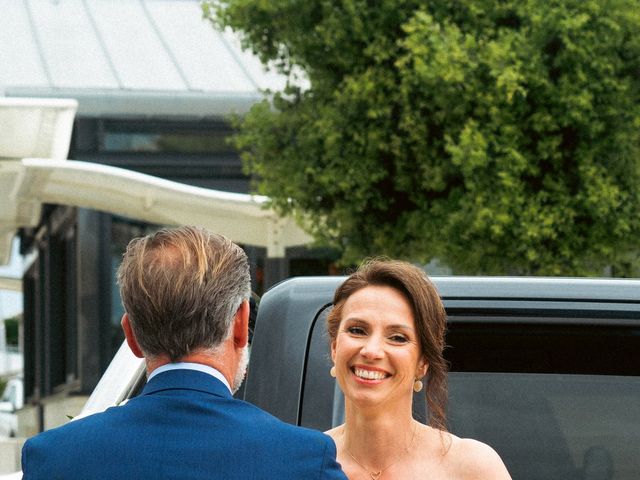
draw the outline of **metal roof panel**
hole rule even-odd
[[[118,84],[109,66],[109,62],[96,36],[82,3],[77,0],[69,0],[58,2],[37,1],[31,0],[24,3],[31,13],[35,27],[35,35],[44,60],[45,66],[50,75],[53,88],[65,88],[87,86],[94,88],[117,88]]]
[[[267,89],[278,90],[284,88],[286,81],[286,77],[278,73],[273,69],[267,70],[256,55],[249,51],[242,49],[240,39],[231,29],[228,28],[220,34],[226,43],[237,55],[239,60],[249,75],[256,83],[260,89]],[[303,87],[307,85],[306,78],[298,83]]]
[[[286,78],[274,72],[267,72],[257,58],[250,53],[242,51],[238,37],[230,31],[220,32],[202,18],[199,0],[25,0],[20,2],[0,0],[0,96],[57,97],[68,96],[80,102],[78,113],[85,116],[128,115],[215,116],[244,112],[256,101],[263,98],[262,90],[283,88]]]
[[[25,7],[25,3],[12,0],[0,0],[0,50],[0,95],[3,85],[20,83],[25,86],[36,87],[50,86],[33,33],[32,25],[29,18],[28,11]]]
[[[189,89],[171,58],[170,53],[148,17],[144,2],[112,1],[107,2],[103,1],[94,1],[87,4],[95,20],[97,29],[100,34],[113,65],[125,89],[167,90],[184,90]]]
[[[149,1],[145,4],[162,37],[170,47],[175,60],[186,77],[189,85],[192,89],[206,91],[256,91],[257,87],[253,79],[248,75],[236,53],[228,47],[220,35],[207,21],[203,20],[198,3],[190,2],[160,1]]]

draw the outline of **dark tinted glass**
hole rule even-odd
[[[628,480],[637,479],[640,469],[640,377],[556,374],[468,373],[452,372],[450,376],[450,399],[449,418],[452,432],[459,436],[479,439],[491,445],[499,452],[514,479],[530,480],[549,479],[605,479]]]
[[[541,324],[534,319],[521,318],[513,322],[452,322],[447,340],[449,347],[445,353],[453,368],[449,376],[449,418],[451,432],[459,436],[478,439],[490,445],[499,452],[515,480],[629,480],[638,478],[640,463],[640,395],[639,355],[640,337],[635,326],[581,325],[563,325],[557,317],[554,324]],[[343,394],[329,375],[328,341],[325,331],[326,312],[322,312],[314,326],[306,365],[300,423],[304,426],[325,430],[342,423],[344,418]],[[414,408],[424,411],[424,398],[414,397]],[[425,414],[420,413],[415,417],[423,419]]]

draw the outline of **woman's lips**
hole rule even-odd
[[[378,369],[366,368],[359,366],[355,366],[350,369],[358,379],[366,381],[381,381],[390,376],[390,374],[382,370]]]

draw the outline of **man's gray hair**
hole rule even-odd
[[[122,302],[130,320],[131,327],[144,354],[148,356],[168,355],[173,362],[197,350],[215,350],[229,334],[235,314],[243,301],[249,299],[251,292],[250,274],[247,256],[241,248],[222,235],[214,234],[200,228],[187,226],[173,229],[163,229],[153,234],[132,240],[127,247],[117,274]]]

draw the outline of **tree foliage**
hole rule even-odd
[[[234,0],[205,3],[205,13],[220,28],[231,27],[242,35],[244,45],[293,80],[297,70],[306,73],[310,87],[301,90],[292,83],[269,102],[258,104],[241,121],[241,132],[236,138],[248,171],[258,179],[257,187],[281,212],[297,214],[320,242],[340,248],[347,262],[378,253],[425,262],[436,256],[461,273],[595,274],[608,264],[625,274],[637,267],[640,220],[640,0],[460,0],[456,1],[378,0]]]

